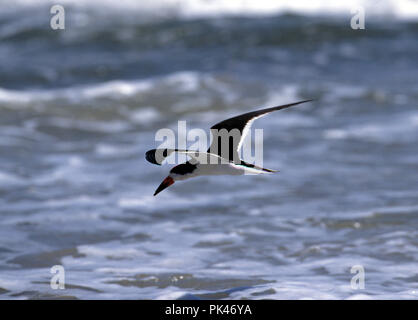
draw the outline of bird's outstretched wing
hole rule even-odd
[[[250,129],[253,121],[272,112],[287,108],[313,100],[304,100],[294,103],[272,107],[250,112],[234,117],[225,120],[218,123],[211,127],[211,130],[213,138],[212,143],[208,149],[208,153],[215,154],[232,162],[239,163],[242,161],[239,156],[239,152],[242,146],[243,140]]]

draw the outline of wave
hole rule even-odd
[[[211,76],[196,72],[188,71],[180,71],[164,76],[138,80],[117,80],[87,85],[53,89],[29,90],[16,90],[0,88],[0,102],[10,107],[15,107],[31,105],[35,102],[46,102],[56,100],[65,100],[75,103],[92,99],[107,98],[116,98],[131,97],[141,93],[144,93],[155,90],[155,87],[163,87],[167,89],[171,87],[177,92],[185,93],[197,90],[199,87],[199,81],[205,81],[210,82]],[[213,80],[212,85],[216,86]]]
[[[324,139],[339,140],[344,140],[348,139],[368,141],[368,142],[397,144],[404,143],[415,143],[418,130],[418,114],[415,112],[404,112],[390,118],[386,118],[377,122],[372,120],[366,124],[360,125],[351,125],[344,127],[324,130],[323,135]]]
[[[352,15],[351,10],[361,6],[366,10],[367,17],[376,17],[389,16],[398,19],[409,19],[416,20],[418,17],[418,2],[411,0],[358,0],[347,2],[341,2],[330,0],[308,1],[310,0],[284,1],[258,0],[259,1],[238,0],[234,1],[222,0],[144,0],[140,1],[132,0],[122,0],[118,1],[108,0],[61,0],[60,4],[64,6],[69,6],[81,9],[93,9],[99,11],[105,11],[112,12],[119,11],[144,13],[145,15],[150,14],[157,16],[174,16],[187,18],[206,17],[212,17],[222,15],[272,15],[290,13],[304,15]],[[27,7],[39,6],[39,4],[50,5],[56,4],[56,1],[50,0],[17,0],[12,4],[7,1],[0,1],[0,4],[5,3],[7,8],[12,9]]]

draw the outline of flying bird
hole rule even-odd
[[[277,171],[260,167],[246,162],[240,158],[239,153],[242,147],[243,140],[249,131],[253,122],[257,119],[266,115],[272,112],[298,105],[313,100],[305,100],[294,103],[272,107],[250,112],[227,119],[220,122],[211,127],[211,131],[213,136],[213,140],[207,152],[181,149],[153,149],[146,152],[145,156],[148,161],[154,164],[161,165],[164,159],[174,152],[181,154],[185,154],[192,159],[184,163],[177,165],[171,169],[169,175],[162,182],[156,190],[154,196],[171,185],[176,181],[185,180],[193,177],[209,175],[242,175],[246,173],[255,174],[272,173]]]

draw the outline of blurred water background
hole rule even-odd
[[[58,1],[66,10],[66,30],[54,31],[49,26],[51,1],[1,1],[0,6],[0,299],[76,298],[81,299],[206,299],[375,299],[416,299],[418,295],[418,71],[418,1],[354,1],[348,5],[333,1],[174,1]],[[264,166],[281,170],[276,176],[205,177],[179,182],[154,198],[152,194],[171,167],[157,167],[144,161],[144,151],[158,146],[153,137],[159,128],[177,128],[177,120],[187,120],[188,128],[206,128],[227,117],[255,109],[312,98],[317,100],[256,121],[254,128],[264,128]],[[66,272],[66,290],[50,289],[50,267],[62,263]],[[350,28],[351,8],[362,4],[366,10],[366,30],[355,30]],[[350,285],[353,265],[362,265],[366,271],[365,290],[353,290]]]

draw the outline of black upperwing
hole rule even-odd
[[[216,154],[235,163],[241,163],[241,160],[239,156],[239,152],[242,142],[251,126],[252,122],[256,119],[268,114],[269,113],[311,101],[313,100],[304,100],[294,103],[272,107],[250,112],[234,117],[225,120],[218,123],[211,127],[211,130],[213,138],[212,143],[207,152],[210,153]],[[223,144],[225,148],[222,148]]]

